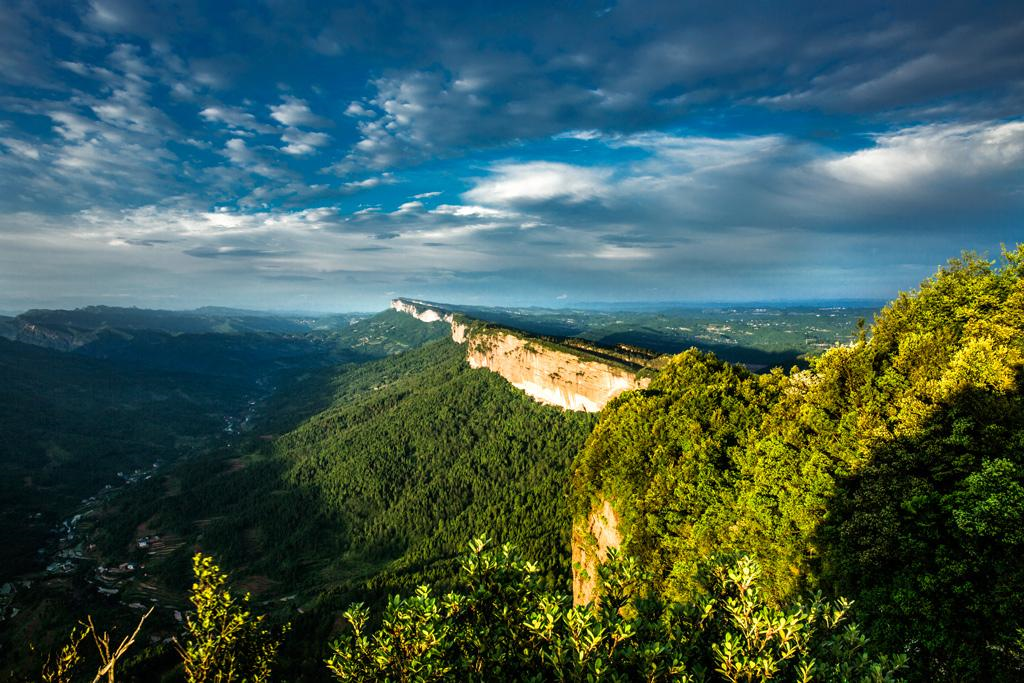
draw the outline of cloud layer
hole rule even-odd
[[[757,300],[892,296],[965,247],[986,250],[1024,240],[1024,14],[1016,4],[859,4],[853,16],[814,3],[759,7],[696,3],[517,4],[515,8],[405,3],[341,6],[157,3],[95,0],[81,5],[17,3],[0,8],[0,256],[0,309],[109,301],[181,307],[209,303],[281,307],[378,308],[393,294],[484,302],[548,303],[596,300]]]

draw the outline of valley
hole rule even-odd
[[[540,387],[558,373],[575,378],[582,368],[628,377],[660,363],[658,356],[627,345],[601,347],[588,340],[540,336],[458,314],[465,328],[452,339],[452,319],[392,310],[381,314],[286,319],[240,311],[159,312],[95,308],[78,311],[35,311],[7,320],[0,362],[7,368],[3,417],[7,426],[6,467],[23,467],[24,474],[9,479],[4,493],[5,582],[10,585],[0,643],[28,637],[43,643],[46,626],[88,611],[124,622],[142,606],[158,605],[152,624],[171,635],[186,604],[187,560],[194,547],[206,547],[243,576],[258,600],[319,633],[323,619],[350,599],[409,589],[416,581],[452,577],[452,561],[469,537],[485,531],[515,542],[541,560],[550,586],[569,586],[569,518],[565,504],[568,466],[593,423],[516,398],[514,385]],[[336,478],[357,463],[342,464],[359,451],[407,469]],[[482,353],[487,335],[516,340],[518,354]],[[542,369],[527,347],[543,352],[553,349],[561,361]],[[43,445],[68,451],[63,462],[32,454]],[[415,464],[428,453],[452,459]],[[503,490],[504,481],[521,481],[521,489]],[[93,418],[108,414],[107,432]],[[562,403],[568,395],[563,388],[550,403]],[[445,499],[454,507],[422,506]]]
[[[321,663],[341,612],[354,601],[381,610],[391,594],[409,595],[425,582],[442,591],[457,587],[467,541],[480,536],[515,545],[531,561],[537,587],[584,605],[608,591],[600,576],[614,549],[642,561],[656,595],[683,603],[699,590],[709,556],[753,550],[762,561],[766,598],[780,605],[816,586],[878,602],[830,562],[849,562],[845,527],[820,523],[837,487],[853,485],[839,473],[874,461],[874,450],[898,429],[856,395],[836,394],[834,372],[854,373],[861,353],[889,354],[911,306],[945,306],[945,294],[927,290],[917,299],[903,299],[878,314],[868,336],[857,329],[868,310],[606,312],[482,310],[399,298],[383,313],[304,321],[305,329],[258,329],[188,330],[171,316],[143,315],[164,329],[108,327],[92,310],[82,319],[32,313],[56,329],[0,347],[22,406],[42,406],[19,414],[11,393],[4,418],[23,449],[3,451],[6,461],[25,472],[7,492],[8,536],[36,528],[29,549],[8,548],[20,564],[5,577],[0,652],[15,653],[18,641],[54,647],[62,625],[85,613],[122,625],[154,606],[143,647],[125,680],[145,680],[174,668],[171,642],[189,612],[190,559],[196,551],[212,554],[259,611],[289,626],[275,668],[285,680],[328,680]],[[779,323],[743,347],[747,360],[783,359],[786,365],[728,362],[716,355],[727,333],[765,329],[765,318]],[[873,440],[857,441],[835,413],[876,425]],[[5,657],[8,674],[31,669],[34,660],[24,655]],[[779,330],[801,325],[801,342],[779,347]],[[83,344],[50,348],[71,327]],[[711,331],[718,335],[703,348],[677,348]],[[93,451],[70,448],[84,432],[97,441]],[[876,638],[894,626],[865,614]],[[952,382],[954,361],[944,359],[939,382]],[[63,492],[39,506],[38,490]],[[64,444],[65,458],[54,461],[51,443]],[[859,510],[836,511],[856,525]],[[111,432],[99,430],[98,414],[106,415]],[[128,439],[127,424],[148,440]],[[658,339],[662,352],[640,343]]]

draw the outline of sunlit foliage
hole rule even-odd
[[[764,568],[763,589],[775,605],[807,588],[821,587],[855,598],[871,634],[892,650],[913,653],[916,675],[929,679],[1012,679],[1021,675],[1018,631],[1024,611],[1024,568],[1020,563],[1024,514],[1024,406],[1021,395],[1024,341],[1024,248],[1017,248],[996,264],[969,254],[948,264],[916,291],[904,294],[883,310],[860,341],[833,348],[813,361],[810,370],[755,376],[692,350],[675,358],[646,391],[629,395],[609,406],[576,464],[574,506],[578,519],[605,498],[611,501],[622,522],[625,550],[655,570],[655,583],[667,597],[682,598],[707,590],[700,571],[709,553],[750,552]]]

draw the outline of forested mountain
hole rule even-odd
[[[274,391],[262,397],[247,432],[157,471],[90,509],[87,534],[92,548],[71,585],[113,587],[110,608],[153,603],[160,610],[148,625],[157,641],[182,629],[169,615],[186,610],[192,553],[214,555],[275,625],[290,621],[274,666],[284,680],[325,680],[325,656],[340,679],[431,668],[475,677],[490,667],[548,680],[567,670],[580,679],[614,670],[627,679],[648,668],[664,680],[676,674],[739,671],[756,635],[785,681],[810,674],[833,680],[1015,680],[1023,674],[1021,528],[1024,517],[1024,248],[995,264],[967,255],[882,310],[871,325],[850,329],[851,342],[832,347],[802,368],[776,368],[760,374],[692,348],[651,369],[650,385],[614,397],[597,416],[540,405],[495,373],[467,366],[467,347],[445,339],[450,327],[394,312],[303,335],[227,334],[222,353],[274,371]],[[7,343],[28,366],[48,367],[91,396],[113,362]],[[589,556],[600,606],[568,607],[570,552]],[[135,382],[186,382],[187,373],[160,373],[137,365],[108,400],[146,407]],[[140,331],[117,357],[130,368],[133,350],[194,346],[207,336]],[[139,681],[174,668],[171,648],[156,644],[142,652],[131,670]],[[36,415],[77,413],[30,403],[7,418],[20,441],[46,443],[43,432],[26,435]],[[531,564],[505,549],[457,560],[469,539],[483,534],[514,543]],[[203,430],[186,412],[207,405],[181,385],[183,419],[165,428]],[[368,621],[360,609],[338,617],[351,601],[380,608],[388,592],[409,596]],[[234,398],[232,374],[209,369],[203,390]],[[57,613],[38,607],[9,638],[40,638],[27,623],[55,623]],[[39,401],[38,387],[55,384],[44,372],[11,386]],[[252,339],[278,339],[280,355],[261,357]],[[426,581],[440,594],[454,586],[466,592],[436,600],[415,587]],[[808,597],[815,592],[854,599],[853,608]],[[380,632],[362,642],[341,621]],[[113,578],[90,566],[136,565]],[[609,547],[620,546],[618,559],[604,567]],[[802,625],[768,628],[758,618]],[[311,344],[312,354],[293,352],[295,343]],[[84,405],[81,420],[103,407]],[[834,626],[851,617],[861,626]]]
[[[833,348],[813,361],[808,371],[754,375],[693,350],[675,357],[646,390],[624,395],[609,406],[576,462],[573,482],[575,513],[581,521],[609,500],[616,512],[624,550],[653,570],[660,593],[684,602],[702,591],[701,572],[716,554],[753,553],[764,566],[767,589],[778,602],[810,588],[851,597],[876,643],[910,654],[916,680],[1018,680],[1022,673],[1021,615],[1024,611],[1024,572],[1020,565],[1024,506],[1024,250],[1018,249],[998,268],[972,256],[953,262],[919,288],[890,303],[854,344]]]
[[[147,560],[147,575],[178,596],[188,585],[188,561],[195,547],[215,555],[259,590],[261,598],[295,595],[306,614],[298,617],[296,637],[285,642],[285,656],[320,657],[336,611],[350,601],[397,590],[408,591],[426,579],[449,583],[459,571],[456,559],[470,537],[484,533],[519,544],[536,558],[548,586],[568,587],[570,516],[567,502],[569,465],[590,431],[593,417],[540,406],[489,371],[468,369],[461,348],[450,341],[437,341],[413,351],[363,365],[335,369],[322,390],[330,406],[243,458],[220,454],[188,462],[134,488],[105,510],[93,536],[104,559],[124,558],[140,523],[153,533],[186,541],[175,554]]]
[[[75,578],[74,567],[93,562],[96,543],[103,544],[104,531],[91,532],[96,511],[112,498],[124,495],[160,476],[182,458],[197,458],[188,470],[202,477],[205,459],[245,443],[257,422],[269,430],[290,426],[330,404],[327,367],[348,367],[422,344],[447,333],[443,326],[425,325],[388,312],[371,317],[336,317],[331,325],[301,334],[264,331],[170,332],[164,323],[182,316],[114,309],[125,314],[106,319],[145,326],[153,318],[160,329],[103,328],[88,343],[66,352],[0,339],[0,427],[5,435],[0,450],[5,476],[0,483],[0,540],[0,584],[23,574],[35,588],[0,600],[1,659],[4,651],[24,633],[16,623],[35,624],[33,636],[42,645],[60,633],[44,634],[38,628],[78,617],[64,605],[78,604],[91,611],[100,607],[94,587]],[[87,309],[86,314],[94,316],[109,309]],[[128,557],[124,547],[117,548],[121,562]],[[17,619],[2,623],[18,611],[24,611]],[[225,311],[207,312],[222,317]]]
[[[200,334],[204,333],[235,334],[253,333],[300,334],[318,326],[319,316],[288,315],[215,307],[206,307],[188,311],[176,311],[100,306],[90,306],[71,310],[33,309],[20,314],[5,324],[15,326],[21,341],[43,343],[47,337],[64,338],[71,347],[87,339],[91,335],[104,330],[145,330],[170,334]],[[338,316],[331,316],[331,322],[335,325],[347,323],[358,316],[348,316],[340,321]]]

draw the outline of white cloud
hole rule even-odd
[[[434,214],[461,217],[494,218],[507,218],[516,214],[508,211],[476,205],[456,205],[442,204],[430,211]]]
[[[244,140],[237,138],[229,139],[225,144],[225,155],[233,162],[240,165],[245,165],[249,163],[254,159],[252,153],[248,148]]]
[[[571,139],[583,141],[589,141],[601,139],[603,135],[600,131],[591,129],[587,130],[572,130],[561,133],[554,136],[555,139]]]
[[[330,121],[313,113],[304,100],[291,96],[284,96],[281,104],[270,106],[271,117],[283,125],[294,127],[303,126],[321,128],[331,125]]]
[[[349,104],[344,113],[348,116],[360,118],[371,118],[377,115],[373,110],[369,109],[359,102],[354,101]]]
[[[402,214],[422,211],[423,207],[422,202],[416,201],[409,201],[400,205],[394,213],[397,214]]]
[[[259,122],[254,115],[239,108],[221,105],[215,105],[207,107],[200,111],[200,116],[208,121],[224,123],[235,128],[261,133],[269,133],[274,131],[273,127]]]
[[[282,141],[286,145],[281,149],[285,153],[298,156],[310,154],[329,143],[330,137],[324,133],[316,132],[303,131],[293,128],[289,128],[282,135]]]
[[[91,121],[74,113],[66,111],[53,111],[48,114],[49,118],[54,122],[54,127],[57,133],[66,140],[75,141],[84,139],[87,136],[97,131],[98,127]]]
[[[20,140],[9,138],[0,138],[0,144],[6,146],[10,151],[19,156],[37,161],[40,157],[39,151],[35,146]]]
[[[491,175],[477,181],[476,185],[462,195],[468,201],[484,205],[538,202],[560,199],[570,202],[579,202],[600,197],[608,193],[611,170],[605,168],[576,166],[558,162],[534,161],[519,163],[503,163],[490,167]]]
[[[591,254],[594,258],[608,260],[643,260],[652,258],[653,254],[651,250],[642,248],[611,245],[604,245]]]
[[[241,138],[232,138],[226,142],[222,154],[228,158],[234,164],[250,172],[269,178],[281,177],[281,171],[265,162],[258,153]]]
[[[370,189],[376,187],[384,185],[389,185],[398,182],[393,175],[389,173],[385,173],[378,176],[371,177],[361,180],[344,183],[344,187],[354,190]]]
[[[954,178],[969,178],[1019,168],[1024,164],[1024,121],[965,125],[928,125],[905,129],[890,134],[875,136],[875,146],[822,162],[821,167],[825,173],[841,181],[879,190],[900,190],[926,183]]]
[[[653,132],[610,138],[608,144],[613,147],[631,147],[649,150],[662,162],[672,162],[678,170],[688,170],[702,172],[721,170],[734,165],[742,165],[774,154],[790,143],[784,136],[776,135],[717,138],[702,136],[685,136]]]
[[[125,27],[128,23],[127,19],[118,10],[113,3],[103,2],[97,0],[93,0],[90,4],[90,9],[85,18],[89,22],[105,29],[115,30]]]

